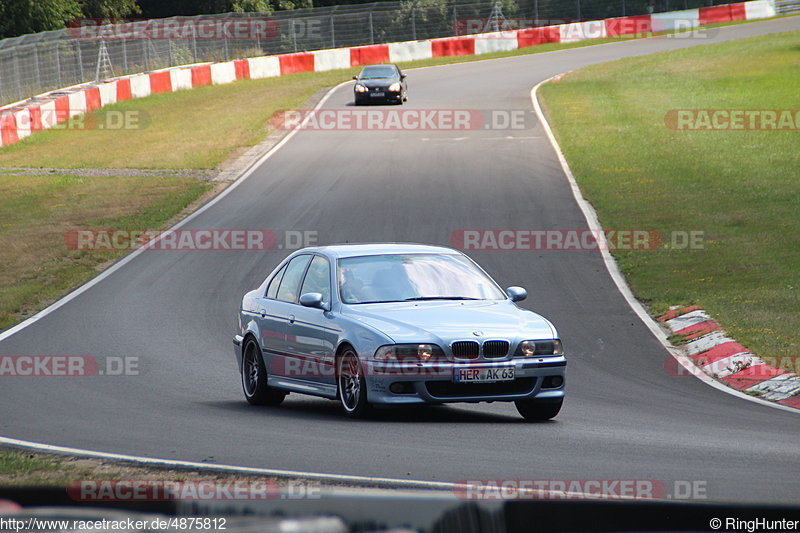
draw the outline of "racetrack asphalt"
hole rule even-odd
[[[559,330],[568,357],[567,398],[561,414],[551,423],[525,424],[511,403],[475,404],[381,411],[375,420],[347,421],[332,401],[291,394],[280,408],[255,408],[244,402],[231,342],[241,295],[259,284],[287,252],[284,248],[270,251],[145,251],[73,300],[0,343],[0,354],[139,357],[141,375],[80,378],[0,378],[0,435],[30,441],[152,457],[315,472],[440,481],[490,479],[643,479],[704,481],[709,500],[797,503],[800,466],[800,416],[733,397],[690,377],[672,377],[663,369],[668,353],[623,300],[597,251],[483,251],[470,253],[500,284],[525,286],[531,296],[522,304],[548,317]],[[394,241],[449,245],[452,232],[462,229],[582,229],[587,227],[549,141],[531,114],[530,89],[538,82],[559,73],[610,60],[798,28],[795,17],[708,30],[700,37],[656,38],[409,71],[409,109],[524,110],[528,127],[521,130],[426,131],[301,131],[228,195],[185,225],[185,229],[270,229],[283,240],[284,230],[316,231],[320,243]],[[352,109],[350,85],[337,89],[326,102],[325,109]]]

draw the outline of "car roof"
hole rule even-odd
[[[365,70],[375,68],[388,67],[393,69],[397,69],[396,65],[392,64],[377,64],[375,65],[368,65],[363,67],[362,71]]]
[[[300,251],[309,252],[319,252],[336,258],[355,257],[359,256],[378,255],[413,253],[454,254],[461,254],[461,252],[447,247],[407,243],[359,243],[357,244],[339,244],[324,246],[306,248]]]

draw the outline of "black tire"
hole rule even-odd
[[[533,421],[543,421],[553,419],[559,412],[563,403],[563,398],[555,400],[516,400],[515,404],[518,411],[526,420]]]
[[[279,405],[285,398],[287,392],[272,388],[267,385],[267,373],[258,343],[251,337],[247,337],[243,350],[242,369],[241,373],[243,390],[246,400],[253,405]]]
[[[337,360],[336,376],[339,402],[343,412],[347,417],[357,419],[368,417],[372,411],[371,406],[367,400],[367,388],[362,365],[356,354],[352,348],[348,347],[340,355]]]

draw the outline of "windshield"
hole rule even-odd
[[[506,297],[494,282],[467,258],[456,254],[395,254],[346,258],[339,260],[339,288],[342,301],[348,304],[445,299],[456,300],[498,300]]]
[[[368,67],[363,70],[360,76],[360,79],[383,79],[396,77],[397,74],[395,69],[393,67],[385,66],[381,66],[379,67]]]

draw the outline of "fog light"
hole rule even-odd
[[[546,376],[543,381],[542,388],[558,388],[562,386],[564,382],[564,378],[561,376]]]
[[[399,394],[409,394],[414,392],[413,384],[410,382],[396,382],[391,384],[389,388],[392,393]]]

